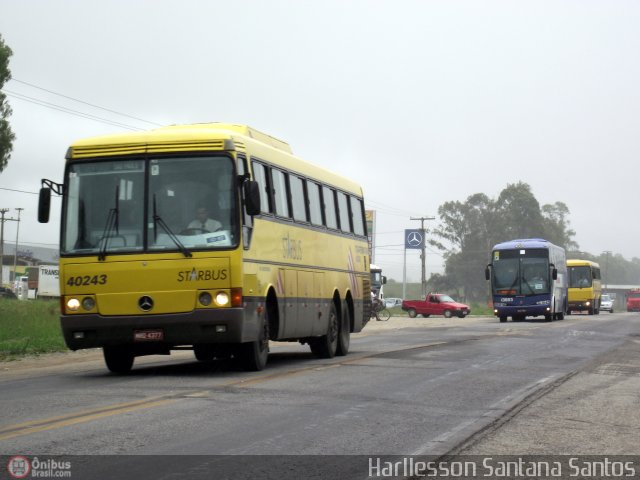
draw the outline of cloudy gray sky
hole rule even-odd
[[[420,227],[410,216],[435,215],[440,204],[481,192],[495,198],[508,183],[527,182],[540,203],[566,202],[581,250],[596,254],[608,249],[627,258],[640,257],[640,224],[637,220],[640,137],[637,133],[640,103],[640,1],[534,1],[282,0],[228,1],[206,0],[99,0],[38,1],[0,0],[0,32],[14,53],[10,66],[14,79],[4,86],[14,112],[10,120],[17,137],[9,167],[0,176],[0,208],[23,207],[20,242],[57,245],[58,214],[49,225],[37,224],[37,195],[7,190],[38,191],[40,178],[61,179],[66,146],[82,137],[165,124],[216,121],[245,123],[289,142],[297,155],[358,180],[364,187],[368,208],[377,210],[377,260],[393,278],[402,279],[404,229]],[[420,261],[413,250],[408,256],[408,278],[420,279]],[[442,258],[431,252],[427,258],[428,271],[442,271]],[[15,221],[5,224],[6,240],[15,238]],[[88,114],[120,125],[86,118]]]

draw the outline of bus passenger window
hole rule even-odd
[[[327,187],[322,187],[324,207],[326,226],[329,228],[334,229],[338,229],[337,219],[335,199],[333,190]]]
[[[307,190],[309,206],[310,220],[312,224],[317,225],[322,225],[322,213],[321,208],[320,189],[319,185],[311,181],[307,181]]]
[[[259,163],[253,162],[253,172],[254,180],[258,183],[260,192],[261,211],[264,213],[271,213],[271,204],[269,192],[268,178],[265,166]]]
[[[340,223],[340,228],[343,232],[350,233],[351,231],[350,217],[347,198],[346,194],[341,192],[337,192],[338,203]]]
[[[363,236],[365,235],[365,229],[364,225],[363,214],[362,201],[355,197],[350,197],[351,209],[351,218],[353,226],[354,232],[356,235]]]
[[[272,176],[275,210],[275,214],[279,216],[288,218],[290,217],[286,184],[286,177],[284,172],[272,168]]]
[[[307,221],[306,203],[305,199],[303,181],[300,177],[290,175],[289,178],[293,215],[294,220],[305,222]]]

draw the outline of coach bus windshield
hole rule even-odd
[[[147,160],[126,160],[73,163],[68,167],[61,248],[61,254],[95,254],[101,256],[116,253],[130,253],[146,251],[189,251],[202,249],[227,248],[236,244],[238,226],[234,214],[236,207],[235,186],[232,160],[228,157],[198,157],[162,158]]]
[[[493,290],[496,295],[523,295],[544,294],[550,292],[550,271],[548,257],[548,251],[544,249],[516,249],[512,250],[497,250],[493,252]]]

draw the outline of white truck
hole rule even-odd
[[[32,276],[30,270],[29,287],[29,298],[51,298],[60,296],[59,271],[59,265],[39,265],[37,272],[37,282],[32,282]]]

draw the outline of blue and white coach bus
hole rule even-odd
[[[506,322],[509,316],[515,321],[522,320],[526,317],[544,316],[545,321],[562,320],[567,310],[567,272],[565,252],[563,248],[555,245],[546,240],[534,238],[512,240],[494,245],[491,256],[491,262],[487,266],[485,273],[486,279],[491,281],[491,287],[494,313],[502,322]]]

